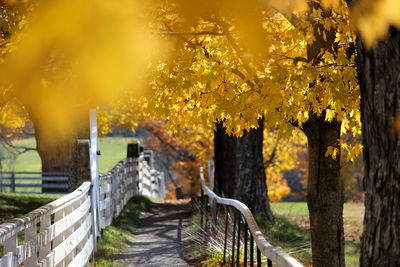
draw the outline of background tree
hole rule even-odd
[[[189,66],[178,62],[165,77],[174,77],[172,84],[163,84],[175,89],[170,98],[162,101],[172,101],[186,88],[184,99],[188,99],[192,109],[199,107],[210,107],[209,115],[224,114],[224,117],[213,117],[224,121],[226,132],[240,135],[244,129],[255,128],[260,117],[264,116],[266,128],[274,128],[279,121],[282,132],[290,133],[292,131],[288,124],[293,124],[305,131],[309,140],[309,160],[308,199],[311,221],[311,230],[313,238],[313,261],[316,266],[344,265],[344,246],[342,217],[343,201],[343,186],[340,177],[340,147],[347,148],[353,158],[359,151],[359,146],[344,146],[339,142],[340,134],[350,130],[355,134],[359,134],[359,98],[353,62],[354,58],[353,47],[354,35],[350,30],[347,7],[332,12],[324,11],[318,2],[313,1],[307,13],[289,13],[285,9],[279,13],[274,10],[264,10],[264,18],[254,15],[254,21],[261,22],[255,29],[261,29],[264,48],[243,45],[246,36],[229,16],[222,20],[215,14],[199,7],[202,22],[193,27],[194,31],[182,33],[187,46],[184,50],[192,60]],[[165,28],[170,34],[179,35],[179,26],[167,20]],[[196,81],[191,83],[191,77],[196,77]],[[184,82],[175,82],[182,77]],[[326,172],[332,175],[322,177]],[[328,237],[321,240],[320,236]]]
[[[400,85],[399,81],[400,71],[400,34],[399,30],[400,24],[398,13],[398,3],[389,1],[355,1],[352,16],[360,35],[357,40],[357,47],[358,53],[357,66],[361,95],[361,111],[364,165],[365,211],[363,233],[361,239],[361,247],[360,266],[398,266],[400,262],[400,223],[399,188],[400,188],[398,163],[399,159],[399,136],[394,129],[398,129],[398,118]]]
[[[0,66],[1,90],[11,89],[27,111],[30,119],[34,122],[38,151],[42,158],[42,171],[67,171],[72,147],[76,136],[80,136],[80,121],[82,116],[86,117],[87,111],[81,114],[77,106],[93,107],[118,97],[120,93],[136,86],[135,92],[140,93],[140,84],[144,80],[147,62],[156,54],[157,36],[149,33],[147,25],[150,15],[147,5],[136,2],[123,1],[115,4],[74,1],[38,1],[31,9],[30,1],[3,1],[1,5],[2,11],[11,14],[19,14],[17,8],[21,6],[27,7],[23,16],[19,15],[18,19],[21,23],[8,22],[11,17],[2,16],[3,38],[7,39],[2,45],[2,54],[10,44],[16,44],[17,49],[11,49]],[[111,31],[119,41],[115,42],[113,38],[108,38]]]

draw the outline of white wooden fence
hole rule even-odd
[[[4,243],[4,255],[0,260],[0,267],[32,266],[51,267],[66,266],[77,267],[87,265],[90,257],[95,251],[96,238],[94,222],[98,224],[96,229],[102,229],[111,224],[112,220],[118,216],[129,199],[134,195],[138,194],[161,198],[165,198],[165,183],[163,174],[150,168],[142,154],[138,159],[130,158],[121,161],[108,173],[100,174],[98,182],[99,188],[99,196],[95,206],[93,205],[91,192],[92,188],[92,181],[85,182],[75,191],[21,217],[13,219],[0,225],[0,243]],[[20,232],[24,232],[24,241],[19,245],[18,236]],[[93,207],[97,207],[97,212]]]

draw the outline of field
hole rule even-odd
[[[122,159],[126,157],[127,143],[133,141],[133,138],[113,137],[106,137],[102,138],[99,138],[99,144],[98,144],[101,154],[99,157],[99,172],[105,172],[111,170],[112,167]],[[2,161],[2,171],[41,171],[41,166],[40,157],[36,151],[29,151],[19,155],[14,158],[12,156],[9,152],[3,150],[3,153],[5,153],[9,159]],[[36,142],[34,138],[27,139],[23,139],[15,142],[15,145],[30,147],[36,147]]]
[[[281,247],[293,256],[297,257],[304,262],[308,262],[311,258],[311,251],[310,247],[311,241],[309,231],[309,222],[307,204],[304,202],[278,202],[271,204],[274,214],[278,215],[275,225],[271,226],[266,224],[262,227],[273,245]],[[363,203],[346,203],[344,206],[344,219],[346,266],[358,266],[360,239],[362,231],[364,208]]]

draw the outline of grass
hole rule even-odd
[[[309,222],[307,204],[304,202],[278,202],[276,203],[271,203],[271,207],[277,219],[277,223],[273,226],[263,225],[265,231],[270,238],[271,244],[281,247],[286,251],[290,253],[290,249],[294,247],[299,247],[311,242],[309,235]],[[360,241],[360,237],[362,230],[364,207],[362,203],[345,203],[343,212],[345,241],[345,254],[346,266],[358,266]],[[308,263],[311,259],[311,249],[306,247],[302,248],[299,248],[299,253],[292,254],[302,261]],[[302,233],[304,233],[303,239],[300,238]],[[287,234],[280,233],[281,230]],[[302,230],[298,229],[300,227]]]
[[[103,137],[99,139],[98,145],[102,155],[99,156],[99,172],[105,172],[111,170],[119,161],[126,157],[127,145],[128,142],[132,142],[134,139],[132,138],[116,137]],[[2,152],[7,159],[2,161],[2,171],[34,171],[41,172],[41,163],[39,155],[36,151],[28,151],[15,157],[9,152],[3,149],[2,148]],[[20,146],[24,146],[34,148],[36,147],[36,142],[35,138],[28,138],[15,141],[15,145]]]
[[[6,160],[2,162],[2,171],[28,171],[37,172],[41,171],[41,161],[39,156],[36,151],[28,151],[19,155],[15,157],[11,153],[6,151],[3,148],[3,153],[5,154]],[[18,146],[22,146],[32,148],[36,148],[36,142],[35,138],[30,138],[26,139],[22,139],[14,142],[14,145]]]
[[[16,217],[19,217],[32,211],[38,208],[51,202],[59,197],[59,195],[52,195],[48,194],[44,195],[33,195],[21,194],[9,193],[7,194],[0,194],[0,224],[6,222],[6,221]],[[18,241],[20,245],[23,242],[24,238],[24,231],[18,232]],[[3,242],[0,245],[0,258],[3,254]]]
[[[127,246],[127,244],[138,222],[141,212],[148,210],[152,202],[149,198],[142,196],[135,196],[128,202],[119,216],[112,224],[104,229],[101,240],[97,244],[97,251],[95,257],[95,263],[91,263],[91,266],[120,266],[115,260],[115,256],[123,252]]]
[[[21,216],[34,210],[60,197],[59,195],[54,195],[46,194],[41,195],[31,194],[33,195],[26,194],[9,193],[5,194],[0,194],[0,224],[12,218]]]
[[[99,139],[98,146],[101,153],[99,157],[99,172],[104,172],[109,171],[122,159],[126,158],[127,150],[127,144],[134,141],[134,138],[112,137],[104,137]]]
[[[271,207],[275,216],[275,224],[271,225],[262,218],[257,217],[257,222],[261,230],[265,235],[267,240],[275,247],[286,252],[308,266],[310,266],[312,257],[311,250],[311,240],[309,228],[309,216],[306,202],[279,202],[277,203],[271,203]],[[346,203],[344,206],[344,221],[345,243],[345,254],[346,266],[358,266],[359,257],[360,237],[362,230],[363,215],[364,211],[363,204],[354,204]],[[214,235],[209,245],[210,249],[206,252],[203,250],[206,255],[201,262],[208,266],[218,266],[222,261],[221,246],[223,246],[223,239],[217,240],[216,236]],[[193,219],[192,233],[201,232],[199,227],[200,223],[199,215],[195,215]],[[220,233],[223,226],[218,225]],[[224,217],[220,219],[224,222]]]
[[[127,143],[133,141],[133,138],[113,137],[106,137],[102,138],[99,138],[99,149],[102,153],[99,157],[99,172],[105,172],[110,171],[119,161],[126,157]],[[41,172],[41,161],[37,151],[28,151],[17,156],[2,148],[0,151],[0,155],[4,158],[1,162],[1,171],[20,171]],[[36,148],[36,143],[35,138],[28,138],[15,141],[15,146],[23,146],[32,148]],[[17,187],[16,192],[25,192],[40,193],[42,188],[36,187],[29,187],[25,188]],[[40,180],[20,180],[15,183],[34,184],[40,183]],[[0,188],[5,192],[11,190],[8,188]],[[36,177],[38,175],[21,175],[26,176]],[[4,184],[11,183],[8,181],[3,181]]]
[[[266,238],[271,244],[277,248],[286,252],[300,261],[304,263],[310,262],[311,258],[311,239],[309,229],[301,226],[280,215],[275,215],[275,222],[273,225],[266,222],[263,218],[257,217],[257,221],[260,228],[262,232],[266,234]]]

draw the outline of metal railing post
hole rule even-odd
[[[236,230],[237,213],[235,209],[234,214],[234,223],[232,235],[232,246],[231,261],[232,259],[231,266],[233,267],[234,265],[235,244]]]
[[[15,174],[13,171],[11,174],[11,192],[15,193]]]
[[[294,258],[286,253],[275,248],[268,242],[262,234],[258,226],[250,209],[246,205],[239,201],[234,199],[224,198],[217,195],[205,185],[203,173],[203,167],[200,167],[200,177],[203,202],[204,200],[203,193],[212,200],[211,203],[215,200],[216,204],[223,205],[227,211],[225,220],[224,253],[224,264],[234,266],[235,260],[235,246],[237,242],[236,257],[236,262],[239,267],[240,263],[240,248],[242,225],[243,224],[245,230],[244,237],[245,242],[244,247],[244,266],[248,265],[247,263],[248,234],[250,234],[250,266],[253,266],[255,261],[254,256],[256,256],[256,260],[257,266],[261,266],[262,262],[261,253],[267,258],[269,267],[270,267],[272,263],[270,259],[274,259],[274,263],[280,266],[302,267],[303,265]],[[231,256],[226,263],[226,245],[229,211],[231,207],[233,214],[232,247]],[[238,223],[238,230],[235,229]],[[253,246],[256,242],[256,248]],[[228,262],[230,258],[232,262]],[[206,222],[206,228],[207,226],[207,220]],[[237,238],[236,235],[236,230],[237,232]]]
[[[257,267],[261,267],[262,266],[261,263],[261,253],[258,247],[257,248]]]
[[[244,229],[244,267],[248,266],[247,265],[247,257],[248,243],[247,245],[248,239],[248,228],[247,223],[245,220]]]
[[[204,199],[204,192],[202,188],[201,191],[201,205],[200,209],[201,215],[200,227],[202,231],[203,227],[203,219],[204,213],[203,209],[204,203],[203,205]]]
[[[240,267],[240,241],[241,225],[241,216],[239,213],[238,220],[238,228],[237,245],[237,253],[236,258],[237,258],[236,262],[237,267]]]
[[[225,222],[225,228],[224,239],[224,243],[223,260],[223,264],[227,263],[226,262],[226,253],[227,243],[227,239],[228,223],[229,215],[228,211],[226,211]]]

